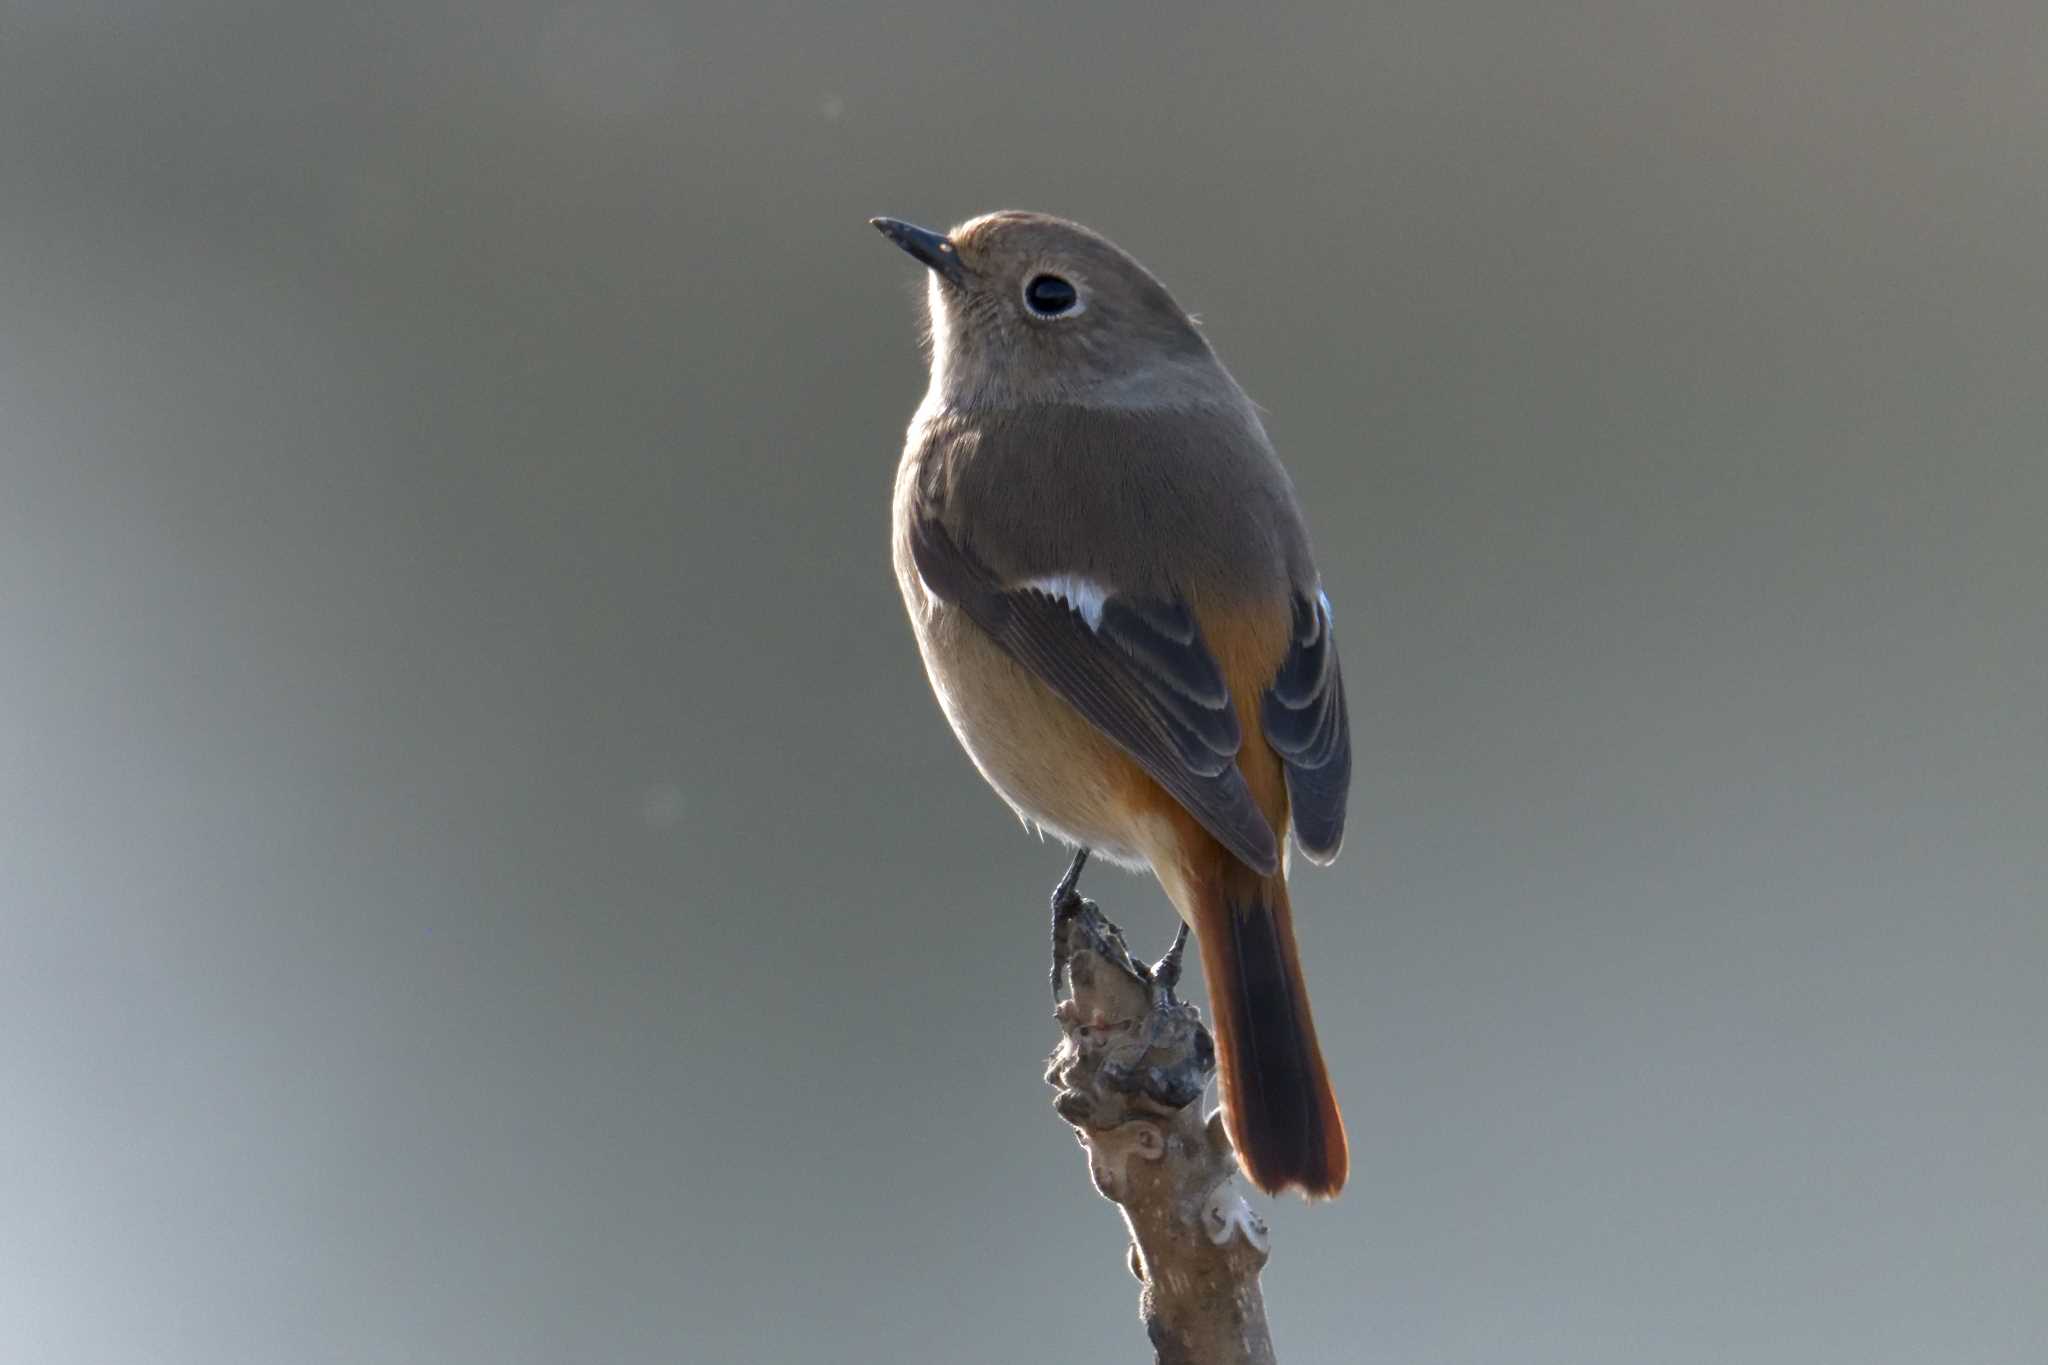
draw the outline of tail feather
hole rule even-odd
[[[1271,1194],[1295,1186],[1311,1197],[1329,1197],[1341,1190],[1348,1174],[1348,1146],[1341,1115],[1320,1052],[1295,943],[1284,877],[1265,878],[1235,863],[1222,876],[1197,888],[1193,910],[1210,992],[1220,1064],[1225,1121],[1244,1168],[1254,1184]]]

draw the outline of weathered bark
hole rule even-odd
[[[1055,1107],[1087,1152],[1096,1190],[1121,1207],[1130,1236],[1129,1266],[1141,1281],[1140,1310],[1159,1365],[1274,1365],[1259,1280],[1269,1249],[1267,1226],[1251,1206],[1219,1113],[1203,1117],[1200,1099],[1216,1065],[1213,1042],[1196,1009],[1175,998],[1178,951],[1152,969],[1132,958],[1119,932],[1094,903],[1069,894],[1059,910],[1055,934],[1056,973],[1062,966],[1073,991],[1055,1007],[1064,1039],[1049,1061],[1046,1080],[1058,1089]]]

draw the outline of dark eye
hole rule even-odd
[[[1054,317],[1068,312],[1074,308],[1078,298],[1077,291],[1071,283],[1061,277],[1050,274],[1039,274],[1030,279],[1024,290],[1025,301],[1032,312],[1042,317]]]

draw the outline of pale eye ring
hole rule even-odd
[[[1080,310],[1080,293],[1071,282],[1062,276],[1048,272],[1037,272],[1028,279],[1023,288],[1023,298],[1027,310],[1035,316],[1044,319],[1051,319],[1074,314]]]

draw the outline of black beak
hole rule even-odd
[[[894,218],[878,217],[868,221],[897,246],[953,284],[965,285],[968,274],[953,243],[942,234]]]

